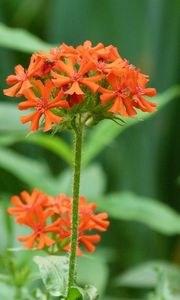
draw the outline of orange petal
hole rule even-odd
[[[80,82],[85,85],[94,93],[98,90],[99,86],[99,85],[89,80],[84,78],[84,80],[83,78]]]
[[[23,83],[19,82],[18,83],[11,87],[7,89],[4,89],[3,91],[4,95],[12,97],[16,95],[16,93],[21,86],[21,84]]]
[[[18,237],[17,239],[21,242],[25,242],[24,247],[30,249],[32,249],[36,240],[36,236],[34,233],[30,235],[25,237]]]
[[[12,196],[11,199],[11,203],[16,206],[22,206],[22,201],[21,203],[20,197],[16,196]]]
[[[28,89],[24,91],[23,94],[25,97],[26,98],[31,102],[32,102],[32,101],[36,103],[36,101],[40,100],[39,99],[34,93],[32,90],[33,89]]]
[[[21,87],[17,93],[17,97],[21,96],[24,92],[25,91],[30,88],[32,87],[32,85],[29,80],[25,80],[22,84]]]
[[[18,107],[20,110],[24,110],[34,107],[36,103],[32,101],[26,101],[19,103]]]
[[[101,102],[104,104],[108,103],[106,102],[114,98],[115,96],[114,92],[109,90],[109,92],[103,93],[100,97]]]
[[[41,112],[34,112],[29,115],[27,116],[22,116],[20,119],[23,124],[31,121],[32,123],[30,127],[30,130],[35,131],[37,131],[39,127],[39,121],[41,116]]]
[[[74,93],[78,95],[84,95],[84,93],[80,87],[78,82],[76,81],[74,82],[73,83],[70,89],[69,89],[64,93],[66,94],[73,95]]]
[[[155,96],[156,94],[156,89],[154,88],[146,88],[144,91],[145,95],[151,97]]]
[[[47,110],[47,112],[46,110],[44,114],[45,116],[45,122],[44,131],[47,131],[51,129],[52,127],[52,123],[58,124],[61,120],[63,118],[54,114],[49,110]]]
[[[6,80],[6,83],[10,85],[16,84],[18,81],[17,76],[15,75],[9,75]]]
[[[116,114],[120,114],[124,117],[128,117],[128,115],[124,106],[122,99],[119,97],[117,97],[114,102],[114,103],[110,109],[110,110],[108,111],[113,112]]]
[[[53,80],[52,78],[52,81],[55,85],[60,87],[67,84],[72,82],[72,79],[66,76],[60,75],[56,73],[53,71],[51,71],[51,75],[53,79],[54,78]]]
[[[58,60],[57,67],[60,72],[64,72],[69,76],[71,77],[75,71],[74,68],[74,63],[72,59],[70,58],[68,58],[68,62],[66,63],[64,63],[64,62],[60,60],[59,62]]]
[[[80,242],[83,243],[88,252],[94,252],[95,248],[96,247],[92,244],[94,243],[98,243],[100,240],[101,239],[99,235],[97,234],[96,234],[89,236],[85,236],[85,235],[80,238]]]
[[[24,67],[23,66],[19,64],[20,65],[15,66],[15,68],[14,69],[16,74],[18,75],[24,73]]]

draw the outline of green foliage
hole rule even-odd
[[[157,97],[157,101],[160,105],[157,113],[126,120],[127,124],[120,127],[110,121],[104,121],[93,129],[87,130],[88,141],[84,148],[84,167],[91,163],[98,155],[101,163],[84,170],[82,178],[82,194],[93,200],[98,199],[105,201],[102,207],[108,211],[111,216],[110,239],[114,240],[110,252],[111,260],[107,266],[105,251],[107,248],[106,239],[103,239],[97,258],[84,257],[78,259],[78,265],[80,276],[79,285],[89,282],[96,285],[101,292],[101,300],[136,300],[145,299],[148,293],[148,300],[176,300],[180,298],[178,291],[179,283],[177,274],[169,278],[164,265],[164,274],[154,271],[153,263],[138,266],[119,277],[125,282],[116,289],[113,278],[119,272],[134,264],[159,257],[179,263],[179,254],[178,237],[171,235],[179,232],[179,216],[176,211],[179,207],[179,188],[176,183],[179,178],[179,102],[168,101],[179,95],[179,88],[175,87]],[[90,39],[94,42],[102,41],[106,43],[112,42],[118,46],[123,56],[141,67],[142,71],[151,74],[151,79],[159,91],[165,90],[169,87],[178,82],[178,62],[179,46],[178,42],[179,22],[179,0],[173,2],[165,1],[135,1],[129,2],[125,0],[103,1],[103,10],[101,1],[57,1],[37,1],[32,5],[30,0],[0,0],[0,18],[13,27],[25,26],[27,30],[10,28],[2,24],[0,28],[0,46],[10,50],[1,49],[1,84],[3,88],[6,75],[18,63],[23,64],[33,51],[48,50],[51,46],[28,32],[30,31],[55,43],[65,42],[74,45],[86,39]],[[46,162],[48,153],[49,163],[59,157],[71,165],[70,147],[61,140],[44,135],[39,143],[39,136],[33,135],[27,136],[27,126],[20,123],[19,118],[20,114],[15,105],[0,102],[0,131],[9,134],[0,136],[1,155],[0,161],[2,172],[0,188],[4,188],[3,182],[7,182],[11,196],[19,181],[29,188],[39,187],[50,193],[71,192],[71,176],[68,169],[53,177]],[[13,226],[13,234],[10,226],[6,226],[5,210],[1,200],[0,221],[1,250],[0,265],[0,300],[51,300],[55,298],[45,293],[32,270],[30,285],[18,295],[18,288],[14,284],[10,283],[6,265],[2,262],[9,262],[5,250],[12,243],[15,248],[14,235],[19,235],[22,228]],[[122,161],[129,162],[130,167],[122,172],[123,166],[117,163],[117,155],[108,156],[109,165],[106,164],[107,158],[103,150],[108,146],[107,154],[116,152],[121,159],[122,154],[121,147],[127,148],[134,143],[133,156],[129,157],[128,148],[123,155]],[[38,145],[42,150],[42,159],[38,161],[18,153],[22,146],[29,150],[30,144]],[[28,251],[17,251],[10,253],[24,265],[29,264],[32,269],[31,256]],[[133,194],[128,194],[127,205],[121,199],[118,191],[123,185],[125,181],[125,187],[142,195],[149,195],[153,197],[139,197]],[[108,197],[102,197],[105,191],[109,192],[111,198],[113,190],[117,190],[116,209],[112,210]],[[151,294],[143,288],[149,284],[155,289]],[[118,175],[119,184],[113,185],[114,177]],[[134,224],[128,221],[141,222],[149,227]],[[143,161],[136,166],[137,157],[141,157]],[[150,118],[148,122],[138,122],[146,117]],[[124,222],[114,222],[113,219],[127,220]],[[10,197],[0,197],[8,203]],[[135,210],[134,214],[130,209],[131,203]],[[165,104],[165,108],[161,111],[161,103]],[[151,221],[146,209],[150,209]],[[15,145],[16,151],[8,149]],[[19,264],[15,269],[15,274],[19,269]],[[168,204],[161,206],[163,200]],[[167,225],[162,217],[167,218]],[[136,186],[139,179],[140,187]],[[146,147],[142,148],[144,140]],[[121,211],[127,208],[127,213]],[[13,49],[21,52],[9,51]],[[143,174],[148,174],[145,179]],[[119,244],[116,237],[120,238]],[[151,271],[145,268],[149,266]],[[159,265],[168,264],[163,262]],[[144,179],[142,183],[140,176]],[[28,52],[28,56],[23,55]],[[120,139],[115,139],[120,135]],[[141,283],[145,286],[140,287]],[[35,288],[36,292],[31,291]]]
[[[107,262],[102,260],[103,254],[100,249],[99,258],[97,255],[93,256],[86,255],[82,257],[78,257],[77,262],[77,271],[79,275],[78,276],[78,284],[84,287],[87,283],[91,285],[96,287],[101,298],[104,295],[108,279],[109,274]]]
[[[151,114],[140,112],[138,113],[137,117],[132,118],[128,119],[124,118],[125,125],[119,126],[111,121],[106,120],[101,123],[89,134],[89,138],[84,148],[84,150],[85,154],[83,162],[85,166],[86,165],[92,161],[105,147],[111,144],[114,139],[128,128],[133,125],[137,125],[140,121],[144,120],[149,119],[157,115],[158,111],[160,110],[171,101],[175,98],[179,96],[180,96],[180,87],[178,86],[170,89],[160,95],[154,97],[154,101],[158,103],[158,108],[156,113]]]
[[[0,145],[3,146],[10,146],[15,144],[24,142],[28,144],[32,144],[40,146],[43,148],[48,150],[55,154],[71,165],[72,161],[72,153],[68,145],[59,137],[54,136],[50,135],[36,134],[32,134],[25,136],[19,133],[16,133],[12,134],[0,135]]]
[[[120,192],[122,193],[112,194],[108,195],[100,199],[97,199],[98,206],[100,210],[108,211],[110,217],[117,219],[142,222],[158,232],[169,235],[178,234],[180,233],[180,215],[168,206],[153,199],[145,197],[141,197],[129,192]]]
[[[140,288],[145,289],[154,288],[155,292],[148,293],[147,300],[178,300],[180,296],[180,269],[173,265],[164,261],[153,261],[145,263],[136,266],[126,271],[122,274],[116,279],[116,284],[121,286],[135,288]]]
[[[178,290],[173,290],[170,279],[169,280],[168,275],[163,272],[160,272],[159,274],[159,278],[157,286],[155,292],[150,294],[149,295],[147,299],[148,300],[178,300],[180,297],[180,288],[179,290],[180,279],[178,282]]]
[[[44,284],[47,290],[51,295],[55,297],[59,297],[63,299],[65,298],[66,300],[67,286],[68,276],[69,258],[66,256],[38,256],[34,257],[34,262],[38,265],[40,272],[41,277]],[[67,300],[96,300],[98,299],[98,295],[97,290],[94,286],[87,286],[86,284],[85,288],[76,287],[76,286],[72,287],[68,295]]]
[[[2,282],[0,282],[0,291],[1,299],[6,300],[13,299],[14,294],[14,290],[13,287],[10,287]]]
[[[49,51],[51,47],[53,47],[54,46],[48,44],[26,31],[27,30],[10,28],[1,23],[0,25],[0,46],[17,50],[24,52],[29,53],[42,50]]]
[[[160,261],[156,260],[158,261],[152,261],[140,264],[128,270],[127,270],[118,277],[115,281],[117,285],[129,287],[134,288],[154,288],[158,285],[159,279],[158,273],[159,274],[166,274],[166,276],[168,276],[171,286],[172,286],[177,289],[180,283],[180,269],[174,265],[165,261]]]
[[[54,191],[56,192],[53,180],[48,170],[47,165],[44,164],[37,161],[14,152],[10,150],[5,149],[1,148],[3,149],[0,149],[0,166],[2,167],[13,174],[23,182],[24,182],[32,188],[36,187],[45,191],[45,192],[49,192],[53,193]],[[44,178],[44,174],[46,174],[45,178]],[[43,178],[43,180],[40,180],[40,178]]]
[[[28,127],[27,125],[23,126],[22,125],[19,119],[20,115],[20,113],[18,110],[16,105],[15,104],[7,103],[2,103],[1,101],[0,106],[0,131],[3,132],[18,132],[18,131],[22,132],[27,133],[27,129]]]
[[[38,266],[40,271],[41,277],[46,288],[50,294],[57,297],[60,296],[65,297],[67,292],[68,269],[68,264],[69,260],[68,257],[64,256],[43,256],[45,257],[40,256],[36,256],[35,258],[34,256],[34,261]]]
[[[67,300],[96,300],[98,299],[98,295],[97,290],[94,286],[85,286],[85,288],[83,289],[79,287],[72,287],[70,290],[69,296],[68,296]]]

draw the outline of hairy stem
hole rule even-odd
[[[80,179],[81,163],[82,143],[82,136],[83,132],[82,125],[78,125],[80,126],[75,130],[74,131],[74,164],[73,185],[73,200],[72,219],[72,223],[71,242],[70,259],[69,264],[69,268],[68,289],[68,294],[69,292],[71,287],[74,285],[76,276],[75,271],[76,273],[76,249],[78,237],[78,224],[79,220],[78,215],[79,193],[80,185]]]

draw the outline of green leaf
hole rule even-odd
[[[157,276],[159,272],[166,274],[171,278],[171,283],[172,281],[174,285],[176,281],[180,283],[180,270],[174,265],[170,263],[164,261],[160,261],[156,260],[158,261],[152,261],[140,264],[126,271],[118,277],[115,281],[117,285],[121,286],[137,288],[149,288],[156,287],[158,283],[158,276]]]
[[[53,179],[50,175],[46,165],[44,165],[41,161],[41,163],[32,159],[26,157],[22,155],[16,153],[10,150],[1,148],[0,151],[0,167],[1,167],[10,172],[20,179],[21,181],[25,182],[33,188],[35,187],[40,188],[41,188],[45,191],[50,190],[53,192],[54,188],[53,188],[55,184],[54,185]]]
[[[149,294],[148,299],[149,300],[179,300],[180,298],[180,279],[179,275],[180,271],[178,274],[178,284],[176,288],[173,287],[173,282],[169,276],[170,275],[162,270],[161,270],[158,275],[158,283],[154,293]],[[176,274],[175,276],[177,275],[177,271],[175,274]]]
[[[83,164],[86,165],[92,161],[106,146],[111,145],[112,141],[120,134],[125,130],[131,126],[136,124],[143,120],[149,119],[157,115],[158,111],[160,110],[173,99],[180,95],[180,87],[178,86],[174,86],[176,87],[171,88],[165,92],[153,98],[153,101],[158,103],[158,107],[157,112],[153,113],[147,113],[139,112],[137,116],[138,117],[130,118],[126,118],[122,119],[127,123],[125,125],[121,126],[108,120],[105,120],[100,123],[90,132],[88,140],[84,148],[84,155]]]
[[[49,51],[51,47],[55,47],[54,46],[47,43],[23,29],[12,28],[8,27],[1,23],[0,26],[0,47],[10,48],[11,49],[29,53],[42,50]]]
[[[72,185],[71,183],[72,179],[72,175],[69,169],[63,172],[58,176],[54,178],[50,173],[47,165],[34,159],[28,158],[11,150],[4,148],[0,148],[0,167],[6,170],[11,173],[24,183],[28,184],[32,188],[36,188],[41,189],[45,192],[53,195],[61,193],[71,194]],[[101,167],[97,164],[95,164],[86,169],[82,171],[82,185],[80,190],[81,194],[86,196],[88,198],[100,197],[103,193],[105,188],[106,182],[105,176]]]
[[[93,286],[86,285],[84,289],[79,287],[72,287],[70,290],[67,300],[97,300],[99,296],[98,297],[97,289]]]
[[[62,158],[70,165],[72,164],[72,152],[68,145],[60,138],[55,136],[49,135],[35,134],[37,135],[31,135],[27,137],[24,141],[25,141],[28,143],[30,143],[35,144],[47,149]]]
[[[0,103],[0,131],[4,132],[6,131],[15,132],[13,131],[27,132],[28,125],[24,124],[25,125],[22,125],[19,119],[21,114],[19,110],[17,109],[17,105],[9,103]]]
[[[3,146],[10,146],[16,143],[23,142],[38,145],[48,150],[62,158],[70,165],[72,164],[72,152],[68,145],[59,137],[51,135],[52,134],[36,134],[26,135],[18,133],[12,133],[14,134],[10,134],[0,135],[0,145]]]
[[[170,235],[176,234],[180,233],[180,215],[175,211],[166,205],[153,199],[140,196],[138,196],[130,192],[121,192],[123,193],[111,194],[106,196],[105,198],[97,199],[97,203],[100,210],[103,210],[109,213],[109,216],[116,219],[120,219],[130,221],[137,221],[145,224],[151,228],[163,234]]]
[[[0,103],[0,131],[4,132],[5,131],[12,132],[8,134],[7,133],[0,136],[0,145],[10,146],[15,143],[24,141],[28,143],[39,145],[45,148],[59,156],[65,160],[68,164],[72,165],[72,154],[71,150],[67,144],[59,137],[47,134],[28,134],[28,125],[23,126],[19,120],[20,114],[15,104],[4,103]]]
[[[68,272],[68,264],[69,260],[67,256],[37,256],[35,257],[34,258],[34,262],[38,265],[40,272],[42,280],[46,288],[51,295],[56,297],[60,296],[65,297],[66,295],[67,290]]]
[[[78,257],[77,260],[77,267],[78,279],[80,286],[84,286],[88,283],[89,285],[96,286],[101,299],[101,296],[103,300],[104,298],[104,293],[107,285],[108,279],[108,267],[106,263],[98,258],[91,254],[91,256],[86,256]]]
[[[5,300],[15,299],[14,298],[15,291],[14,287],[4,284],[6,283],[0,282],[0,299]]]
[[[70,290],[67,300],[83,300],[83,290],[79,287],[72,287]]]

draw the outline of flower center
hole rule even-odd
[[[48,108],[49,103],[48,102],[46,99],[40,99],[37,101],[36,108],[39,112],[44,113]]]
[[[17,79],[22,82],[26,80],[27,78],[27,73],[25,72],[23,72],[17,76]]]
[[[98,60],[98,66],[100,69],[104,69],[106,67],[106,63],[105,62],[102,58]]]
[[[55,61],[51,62],[49,61],[45,61],[42,67],[42,72],[47,73],[54,68],[54,67],[56,63]]]
[[[116,89],[115,92],[116,95],[122,98],[125,98],[129,96],[130,94],[130,92],[128,88],[120,88],[120,87]]]
[[[79,80],[81,76],[80,73],[76,72],[74,72],[73,76],[72,74],[72,79],[75,81]]]
[[[136,92],[142,95],[144,94],[143,89],[139,86],[136,87]]]
[[[38,236],[42,231],[42,228],[44,228],[40,225],[37,225],[36,229],[35,227],[35,232]]]

